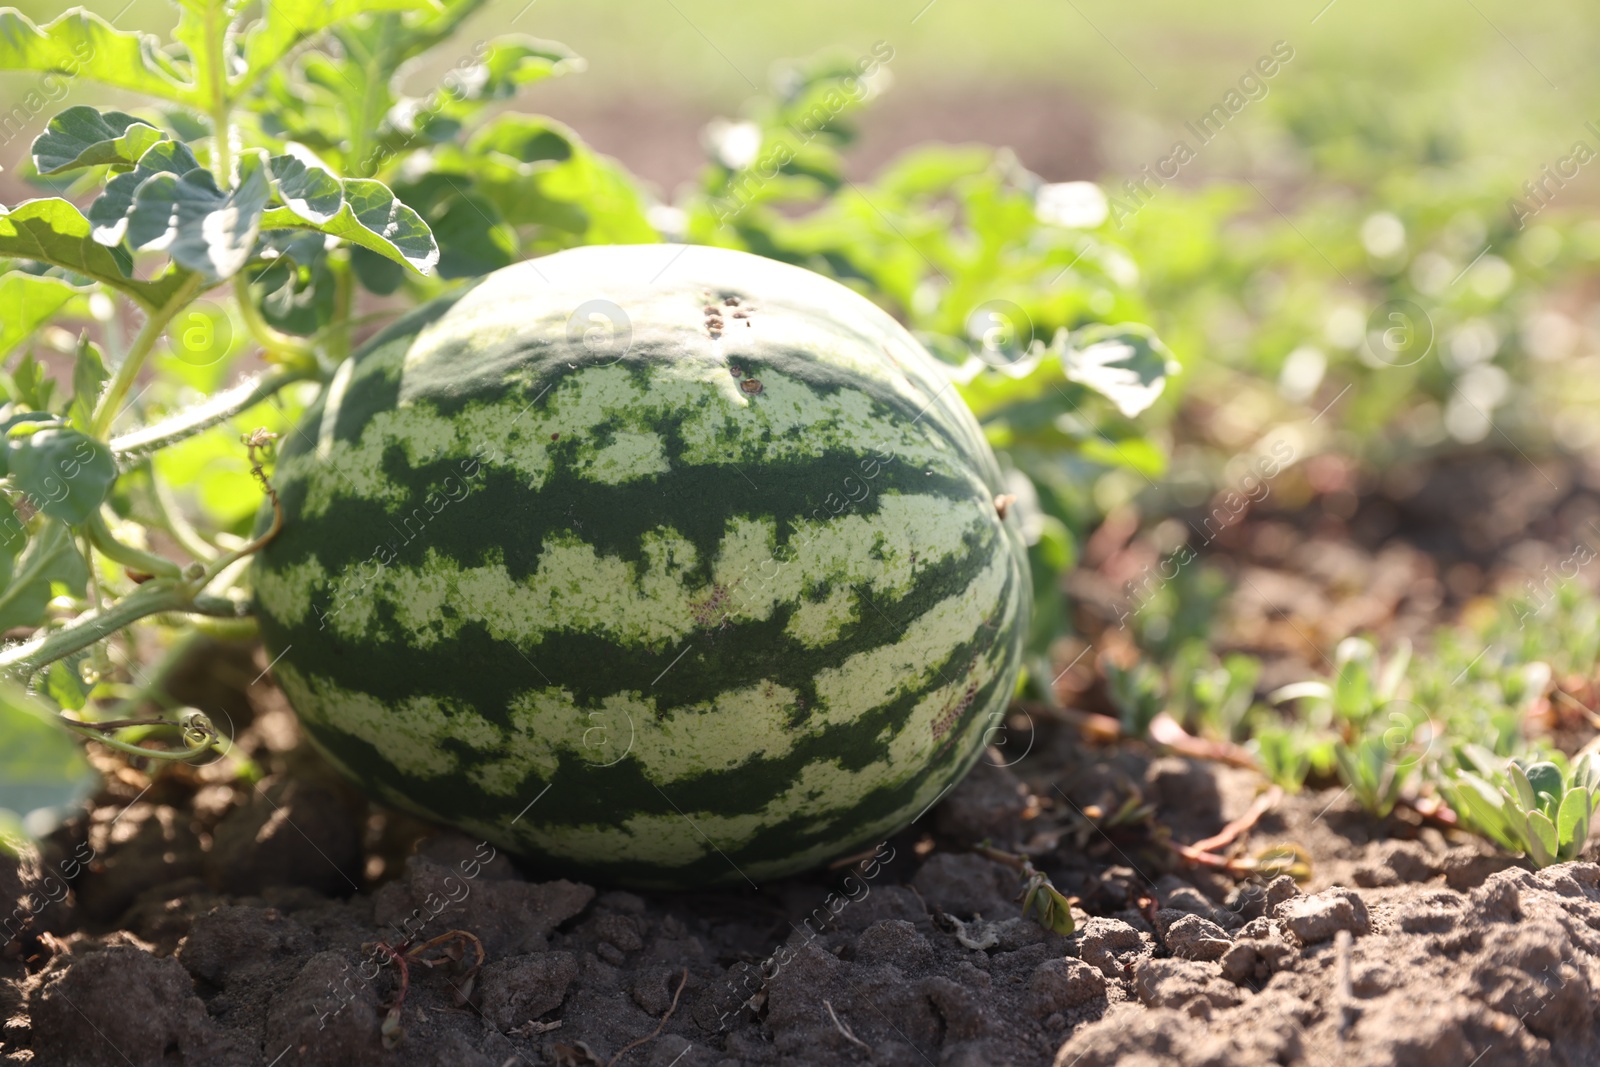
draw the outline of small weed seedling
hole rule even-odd
[[[1569,764],[1556,753],[1551,760],[1526,763],[1518,760],[1501,761],[1480,746],[1467,745],[1458,754],[1460,766],[1452,770],[1440,787],[1463,824],[1512,852],[1522,852],[1537,869],[1577,857],[1587,841],[1593,814],[1600,802],[1600,769],[1587,753]]]

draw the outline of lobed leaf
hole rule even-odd
[[[213,64],[218,56],[215,50],[220,44],[223,57],[231,50],[228,46],[233,21],[244,0],[177,0],[178,20],[172,32],[173,39],[186,51],[189,61],[191,79],[207,110],[219,103],[218,96],[225,95],[228,70],[213,70]],[[266,6],[270,7],[273,0],[269,0]]]
[[[259,156],[247,155],[241,159],[239,184],[224,194],[208,171],[198,168],[180,176],[167,172],[152,175],[137,188],[128,218],[127,240],[131,248],[165,250],[175,263],[213,282],[235,275],[249,259],[261,226],[262,213],[269,199],[269,182]]]
[[[27,70],[73,77],[86,77],[114,87],[186,104],[202,104],[197,87],[183,77],[177,65],[159,50],[156,37],[142,32],[118,30],[100,16],[79,8],[67,12],[41,27],[13,8],[0,9],[0,70]]]
[[[106,499],[117,476],[117,468],[110,449],[104,444],[76,430],[49,427],[29,432],[14,430],[6,438],[7,463],[12,481],[34,506],[49,516],[71,525],[82,523],[94,513]]]
[[[42,134],[34,141],[31,149],[35,166],[40,175],[51,175],[74,169],[93,166],[109,166],[115,169],[131,169],[148,149],[166,138],[166,134],[154,126],[133,116],[117,111],[101,112],[89,106],[73,106],[53,117]]]
[[[274,193],[292,213],[316,226],[324,225],[336,217],[344,203],[343,185],[329,170],[313,164],[309,165],[294,155],[279,155],[271,158],[268,165]]]
[[[71,202],[58,198],[44,198],[26,201],[9,210],[0,206],[0,255],[29,259],[58,266],[111,286],[125,293],[149,309],[156,309],[166,304],[187,279],[187,272],[170,272],[152,281],[135,280],[127,275],[128,258],[91,239],[89,221]]]
[[[129,216],[133,209],[136,192],[145,181],[156,174],[170,172],[178,176],[200,168],[198,161],[187,145],[174,141],[163,141],[153,146],[140,156],[133,171],[112,177],[103,192],[90,206],[88,214],[93,239],[104,246],[120,245],[126,235]]]
[[[314,223],[287,206],[267,210],[261,220],[261,229],[311,229],[337,237],[404,265],[425,276],[438,263],[439,251],[430,229],[417,212],[399,201],[383,183],[368,179],[347,179],[342,182],[343,204],[336,215],[322,223]]]
[[[1178,365],[1170,353],[1148,328],[1132,324],[1088,327],[1073,339],[1075,343],[1066,360],[1066,378],[1093,389],[1110,399],[1124,416],[1134,418],[1151,406],[1164,390],[1167,378],[1177,372]]]
[[[491,39],[481,63],[464,71],[462,76],[464,95],[471,99],[505,99],[514,95],[520,87],[570,72],[581,72],[586,65],[584,60],[561,43],[519,35]]]
[[[273,0],[263,6],[262,17],[245,33],[243,43],[244,59],[248,70],[254,74],[266,71],[302,42],[324,32],[333,26],[364,14],[384,12],[416,12],[435,13],[443,10],[437,0]]]

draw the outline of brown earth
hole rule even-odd
[[[623,1059],[638,1064],[1230,1064],[1583,1064],[1600,1057],[1593,997],[1600,978],[1600,865],[1574,862],[1534,874],[1479,844],[1397,816],[1376,824],[1333,789],[1280,799],[1248,835],[1246,853],[1293,841],[1313,857],[1309,882],[1187,868],[1164,841],[1196,841],[1245,811],[1260,790],[1252,772],[1153,755],[1132,744],[1094,751],[1065,728],[1040,728],[1032,754],[1013,770],[985,764],[928,818],[878,851],[879,865],[775,883],[756,891],[643,896],[565,881],[531,883],[476,841],[427,830],[403,862],[393,852],[421,826],[364,809],[300,748],[272,749],[295,730],[271,694],[240,740],[271,773],[253,787],[169,774],[149,788],[130,772],[113,781],[91,814],[52,838],[38,864],[6,875],[8,896],[49,897],[46,874],[89,856],[68,900],[35,913],[2,965],[3,1062],[46,1065],[205,1064],[610,1064],[629,1043],[661,1031]],[[488,961],[469,986],[463,964],[412,966],[398,1047],[386,1051],[380,1029],[398,978],[371,943],[426,940],[456,928],[476,935]],[[979,839],[1029,850],[1062,891],[1080,898],[1074,935],[1052,934],[1018,912],[1016,871],[965,849]],[[1099,828],[1086,815],[1136,791],[1153,805],[1164,830]]]

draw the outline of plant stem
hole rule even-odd
[[[233,284],[235,298],[242,317],[250,334],[279,363],[299,367],[309,367],[314,374],[315,360],[309,343],[286,334],[274,328],[264,319],[251,296],[247,279],[242,273],[235,276]]]
[[[85,524],[91,543],[105,556],[137,573],[175,579],[181,576],[182,570],[178,564],[164,558],[118,541],[108,527],[102,514],[97,511],[91,515]]]
[[[174,293],[165,305],[151,312],[117,371],[110,386],[97,405],[91,419],[90,434],[97,439],[105,439],[145,361],[173,317],[196,296],[203,286],[202,278],[197,274],[188,278]]]
[[[179,545],[198,562],[205,563],[215,558],[216,550],[185,518],[171,496],[171,492],[164,480],[157,476],[152,465],[148,470],[152,501],[158,520]]]
[[[210,102],[210,116],[212,120],[214,141],[213,168],[219,187],[225,190],[232,186],[231,133],[229,119],[230,108],[227,81],[227,59],[225,48],[227,32],[226,17],[227,5],[212,3],[206,5],[206,22],[205,33]]]
[[[227,598],[201,595],[194,584],[157,578],[105,608],[85,613],[64,627],[0,652],[0,672],[24,681],[49,663],[90,646],[142,618],[168,612],[177,612],[235,617],[240,614],[239,606]]]
[[[254,406],[292,384],[316,379],[316,373],[311,370],[285,367],[255,379],[249,379],[193,407],[154,424],[112,439],[109,443],[114,454],[123,462],[140,458],[208,429]]]
[[[179,761],[195,758],[201,752],[186,750],[182,752],[147,748],[117,739],[102,731],[100,727],[61,717],[60,721],[73,732],[125,754],[158,760]],[[137,725],[181,727],[177,722],[153,721]]]

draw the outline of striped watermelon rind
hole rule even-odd
[[[778,877],[869,846],[912,821],[970,769],[1016,686],[1031,595],[1018,522],[995,508],[1002,472],[946,374],[891,317],[842,285],[795,267],[726,249],[631,246],[581,248],[506,268],[399,321],[347,362],[285,443],[274,475],[287,522],[257,561],[255,588],[262,633],[277,676],[312,741],[344,772],[389,804],[460,827],[552,870],[618,884],[670,888]]]

